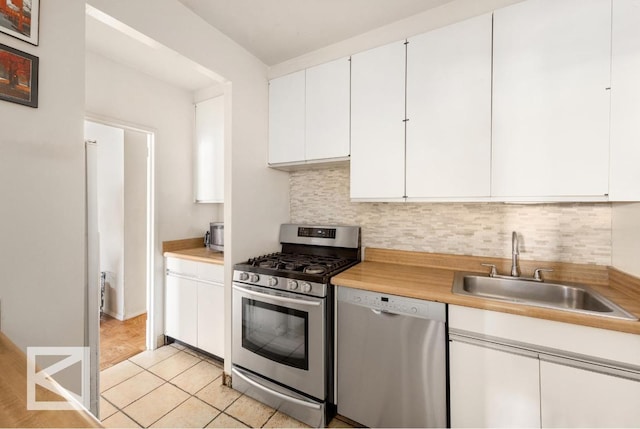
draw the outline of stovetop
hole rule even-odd
[[[256,273],[265,275],[306,281],[318,283],[329,283],[330,277],[359,262],[358,260],[335,256],[324,256],[301,254],[282,253],[278,252],[252,258],[245,262],[235,265],[235,270],[251,273]]]
[[[358,263],[360,259],[360,228],[353,226],[321,226],[290,224],[282,224],[280,233],[281,252],[255,257],[234,266],[233,280],[247,285],[264,287],[317,296],[325,296],[330,287],[330,277]]]
[[[297,272],[306,274],[317,275],[331,274],[340,268],[353,262],[346,258],[327,256],[279,253],[278,252],[250,259],[247,264],[253,267],[257,267],[272,270],[276,274],[281,271],[292,272]]]

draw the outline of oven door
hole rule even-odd
[[[326,302],[324,298],[311,297],[233,282],[233,320],[232,363],[303,393],[322,400],[326,399],[325,372],[325,350],[326,336],[324,319]]]

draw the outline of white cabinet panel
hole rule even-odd
[[[220,96],[196,104],[195,111],[196,139],[196,165],[195,202],[203,202],[224,203],[224,97]]]
[[[305,157],[304,149],[305,131],[305,70],[294,73],[271,80],[269,84],[269,163],[277,163],[303,161]]]
[[[207,263],[197,263],[197,277],[201,280],[223,284],[224,282],[224,266],[222,265]]]
[[[197,343],[197,305],[198,301],[197,292],[197,284],[195,280],[182,278],[177,276],[167,275],[165,278],[165,334],[186,343],[196,345]]]
[[[404,137],[405,101],[405,42],[397,42],[353,55],[351,65],[352,76],[351,91],[351,198],[358,199],[400,200],[404,197],[405,163],[405,141]]]
[[[640,382],[544,361],[540,363],[542,413],[542,428],[561,427],[640,427]]]
[[[457,341],[450,341],[450,366],[451,426],[455,428],[468,427],[540,427],[539,361],[535,358],[527,357]]]
[[[221,358],[225,359],[224,346],[224,266],[222,265],[191,261],[179,258],[167,257],[166,262],[167,273],[165,277],[165,335],[213,354]]]
[[[603,198],[608,192],[609,112],[611,19],[611,0],[529,0],[494,11],[494,38],[492,194],[498,197],[527,196],[537,197],[552,196],[598,196]]]
[[[610,180],[609,196],[611,201],[640,201],[640,124],[640,56],[640,2],[636,0],[616,0],[613,5],[612,30],[612,70],[611,115]]]
[[[208,283],[198,283],[198,297],[197,320],[198,329],[197,336],[197,346],[201,349],[222,358],[225,358],[224,349],[224,288],[223,284]]]
[[[310,68],[306,70],[306,99],[305,160],[318,160],[331,158],[348,157],[350,152],[350,62],[348,58],[341,59]]]
[[[406,189],[408,198],[449,197],[489,197],[491,172],[491,81],[492,15],[487,14],[420,35],[409,39],[407,51],[407,100]]]

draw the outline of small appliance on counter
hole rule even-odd
[[[205,246],[212,250],[223,252],[224,250],[224,223],[220,222],[210,222],[210,230],[206,233],[205,238]]]

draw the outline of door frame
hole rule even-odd
[[[158,232],[155,220],[156,216],[155,193],[155,129],[104,116],[89,113],[85,113],[85,121],[91,122],[146,134],[148,154],[147,158],[146,223],[146,301],[147,313],[145,346],[148,351],[158,348],[158,343],[155,337],[156,327],[158,323],[155,316],[156,311],[155,270],[155,250]],[[99,299],[93,299],[95,295],[90,288],[88,274],[96,270],[89,266],[92,259],[89,251],[96,248],[97,243],[90,242],[96,238],[87,235],[86,252],[86,268],[85,295],[87,299],[85,303],[85,337],[86,345],[90,348],[92,357],[96,356],[99,360],[99,340],[100,336],[99,323]],[[98,416],[99,410],[100,385],[99,381],[100,367],[98,360],[91,368],[90,379],[96,382],[91,384],[91,412]],[[97,316],[98,323],[95,323],[93,314]],[[85,199],[85,207],[89,201]]]

